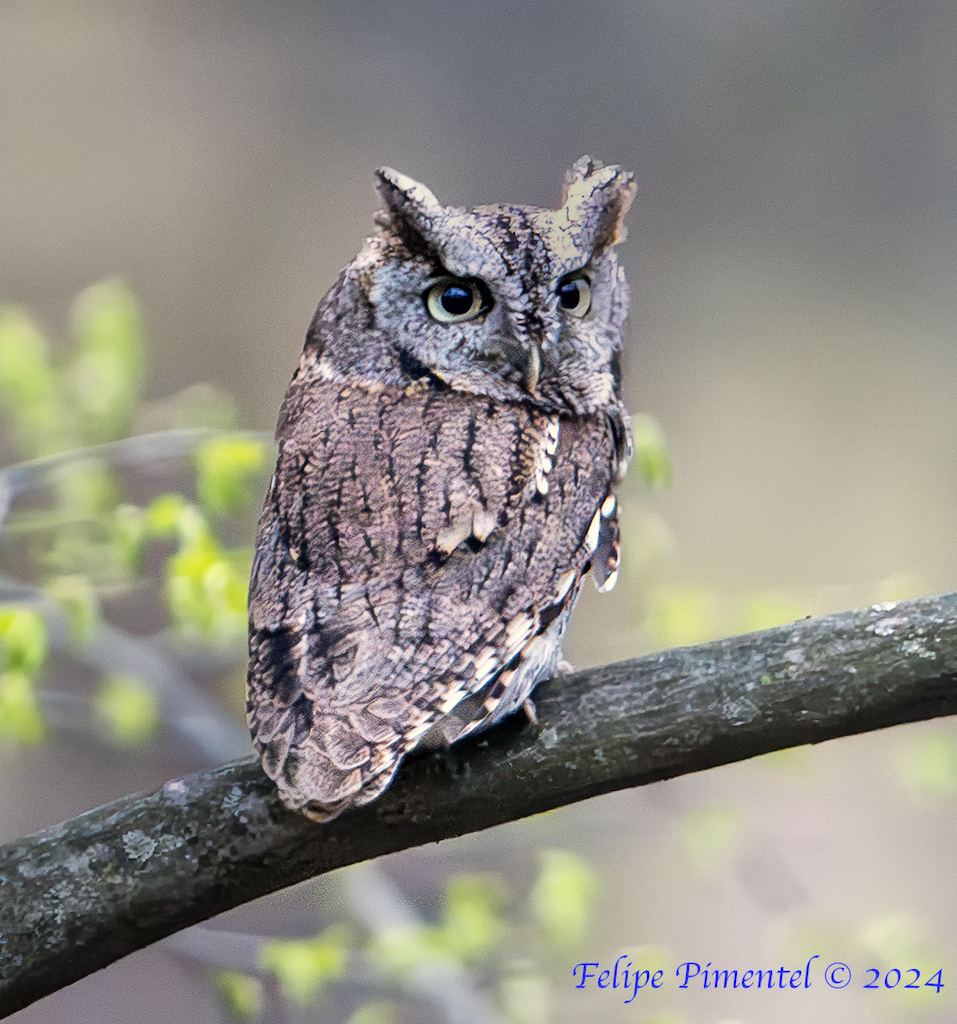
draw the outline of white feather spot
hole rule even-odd
[[[597,587],[599,593],[606,593],[613,589],[618,579],[619,570],[616,567],[608,576],[603,583]]]
[[[432,727],[433,720],[431,715],[405,732],[403,736],[403,741],[404,745],[407,750],[425,733]]]
[[[551,457],[557,450],[560,425],[558,417],[550,417],[545,422],[541,437],[541,446],[535,450],[535,460],[533,471],[536,490],[543,495],[547,494],[549,490],[547,475],[554,467],[554,463]]]
[[[336,376],[334,366],[327,356],[323,356],[316,365],[316,374],[322,381],[330,381]]]
[[[535,619],[524,613],[519,613],[507,624],[505,632],[506,644],[509,649],[520,649],[533,631],[535,624]]]
[[[585,539],[585,544],[590,552],[594,552],[598,545],[601,523],[601,511],[600,509],[595,513],[588,530]]]
[[[602,515],[607,518],[611,517],[615,510],[616,506],[616,497],[610,493],[603,503],[600,510]]]
[[[448,692],[442,701],[438,706],[438,712],[443,715],[447,713],[458,704],[465,694],[464,687],[460,684]]]
[[[496,650],[491,647],[485,647],[474,660],[475,676],[472,686],[477,689],[481,687],[494,673],[499,663],[499,661]]]
[[[497,524],[495,517],[485,509],[481,509],[474,513],[472,523],[472,533],[478,541],[484,542],[495,528]]]
[[[557,416],[549,418],[546,422],[544,440],[544,449],[546,454],[550,456],[556,452],[558,445],[560,426],[560,421]]]
[[[568,570],[559,580],[557,590],[554,601],[556,603],[564,598],[573,584],[577,575],[575,570]]]
[[[436,538],[436,547],[444,553],[449,554],[472,533],[472,522],[471,517],[459,517],[449,526],[439,532]]]

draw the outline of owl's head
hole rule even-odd
[[[618,355],[628,303],[628,288],[612,247],[623,237],[622,220],[635,194],[634,176],[616,166],[603,167],[585,156],[567,173],[562,204],[557,211],[505,205],[480,207],[472,211],[442,205],[427,187],[387,167],[376,172],[385,210],[379,218],[380,233],[369,239],[319,306],[309,334],[300,373],[345,381],[402,385],[418,379],[434,386],[580,414],[614,405],[619,389]]]

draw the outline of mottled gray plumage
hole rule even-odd
[[[372,799],[389,784],[403,755],[416,746],[448,743],[515,710],[559,663],[561,637],[585,574],[590,570],[601,590],[613,586],[618,562],[616,503],[611,489],[631,455],[628,419],[620,398],[618,358],[628,287],[612,250],[635,188],[631,174],[582,158],[569,173],[559,211],[495,205],[470,212],[440,205],[427,188],[387,168],[377,172],[385,209],[380,226],[319,305],[279,417],[279,460],[261,517],[250,591],[250,656],[247,710],[253,739],[286,804],[319,821]]]

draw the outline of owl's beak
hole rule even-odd
[[[540,348],[536,342],[531,341],[529,349],[528,358],[526,362],[523,380],[523,385],[527,393],[531,395],[535,393],[540,375],[542,363]]]

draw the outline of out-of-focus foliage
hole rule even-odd
[[[77,416],[78,436],[91,444],[120,436],[128,430],[140,396],[145,367],[142,321],[139,305],[129,288],[119,280],[108,280],[92,286],[80,294],[73,307],[73,330],[75,349],[61,370],[60,380],[63,392],[70,397]]]
[[[66,617],[71,641],[79,647],[87,646],[94,637],[101,621],[99,600],[90,579],[81,575],[72,574],[51,577],[46,584],[46,591],[57,604]]]
[[[576,947],[584,938],[596,899],[598,884],[594,871],[583,859],[567,851],[547,850],[542,853],[542,869],[532,893],[532,904],[536,918],[549,945],[558,951],[565,951]]]
[[[45,736],[46,730],[36,699],[35,678],[46,662],[48,645],[46,625],[38,613],[27,607],[0,606],[0,738],[26,743],[37,742]]]
[[[734,805],[717,805],[700,807],[686,813],[681,823],[680,833],[681,845],[686,856],[695,869],[704,874],[714,874],[726,867],[740,846],[741,836],[741,809]]]
[[[241,640],[246,634],[246,595],[249,574],[250,552],[248,548],[230,549],[224,547],[202,509],[179,494],[166,494],[156,499],[147,510],[145,536],[174,540],[176,549],[166,562],[166,594],[169,612],[173,621],[185,634],[222,644]]]
[[[19,307],[0,307],[0,399],[6,408],[16,436],[25,455],[36,458],[75,447],[112,440],[127,432],[139,400],[145,368],[140,307],[128,287],[119,280],[106,280],[83,291],[74,302],[72,346],[57,356],[38,325]]]
[[[157,732],[160,722],[160,713],[156,695],[152,688],[134,678],[118,675],[110,675],[104,679],[95,697],[95,708],[111,735],[118,744],[133,747],[150,738]]]
[[[191,393],[162,403],[146,418],[193,431],[130,436],[143,408],[142,387],[146,365],[142,316],[136,298],[123,282],[109,279],[84,290],[73,303],[70,341],[56,345],[22,308],[0,306],[0,406],[10,424],[7,434],[27,461],[0,470],[3,523],[0,545],[24,595],[24,604],[7,606],[0,617],[3,674],[0,678],[0,737],[33,742],[45,736],[41,697],[47,647],[47,618],[58,613],[65,623],[68,642],[78,651],[90,648],[126,597],[150,589],[162,597],[170,635],[234,652],[237,665],[245,657],[246,599],[253,519],[261,499],[270,443],[232,428],[232,403]],[[99,685],[88,698],[92,717],[118,746],[134,746],[154,736],[162,725],[157,695],[146,682],[105,668]],[[158,468],[181,483],[178,490],[150,489]],[[201,430],[206,406],[217,429]]]
[[[333,925],[317,935],[297,940],[266,940],[260,948],[260,969],[290,1000],[303,1007],[321,1002],[325,996],[359,982],[363,988],[379,986],[409,995],[422,991],[421,982],[450,994],[469,979],[479,979],[505,1021],[514,1024],[549,1020],[548,1005],[561,998],[567,984],[564,968],[569,952],[585,939],[597,904],[598,881],[593,867],[581,857],[563,849],[543,852],[540,870],[525,900],[514,898],[498,874],[460,874],[448,880],[437,921],[375,924],[361,928],[345,924]],[[349,1021],[387,1022],[398,1019],[393,1003],[376,1001],[358,1007]],[[226,991],[219,987],[226,1008],[234,1013],[236,982],[229,977]],[[643,962],[658,963],[643,951]]]
[[[223,1007],[231,1017],[240,1021],[256,1020],[263,1012],[264,1000],[261,981],[252,975],[231,969],[217,971],[214,977],[214,985]]]
[[[346,970],[350,938],[348,930],[334,925],[321,935],[301,940],[272,940],[263,944],[260,955],[262,968],[276,977],[285,996],[300,1005],[311,1003],[330,985],[342,977]]]
[[[49,347],[39,327],[19,307],[0,308],[0,395],[22,449],[32,454],[42,454],[58,450],[66,441],[66,429],[57,393],[57,382],[50,359]]]
[[[654,418],[646,414],[639,414],[632,418],[632,432],[634,444],[634,459],[631,470],[638,472],[642,480],[651,488],[662,488],[670,484],[672,477],[672,466],[661,427]]]
[[[388,1001],[378,1000],[358,1007],[355,1011],[347,1020],[345,1024],[397,1024],[398,1018],[395,1004]]]
[[[266,459],[264,445],[252,438],[232,435],[215,437],[199,446],[194,455],[197,475],[196,490],[201,505],[209,514],[224,515],[241,511],[247,506],[250,489],[263,470]]]
[[[37,703],[34,682],[27,674],[19,670],[13,669],[0,672],[0,738],[26,743],[38,742],[46,736],[46,727]]]
[[[909,734],[899,737],[896,747],[896,770],[901,781],[910,791],[933,797],[943,797],[957,793],[957,741],[953,736],[940,732]]]
[[[47,630],[43,619],[37,612],[25,607],[8,605],[0,607],[0,656],[4,670],[17,670],[29,675],[33,674],[43,667],[47,657],[48,647]]]
[[[452,879],[446,890],[441,919],[437,924],[390,925],[377,930],[372,939],[373,954],[387,971],[401,978],[429,963],[453,963],[463,966],[479,964],[489,957],[502,938],[503,922],[502,912],[505,896],[500,880],[493,876],[464,874]]]

